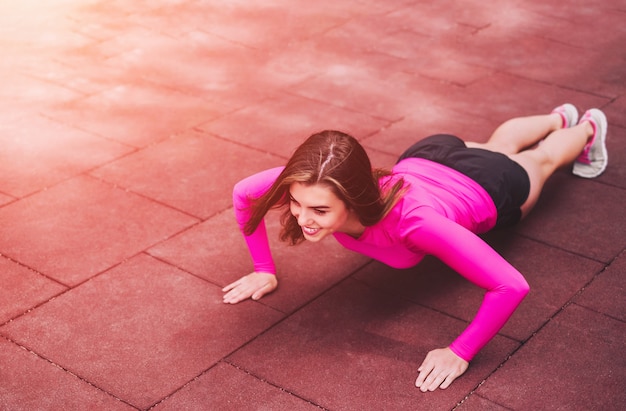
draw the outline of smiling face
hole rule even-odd
[[[354,235],[359,235],[363,228],[352,211],[347,208],[346,204],[335,195],[327,186],[320,184],[309,185],[297,182],[290,185],[290,210],[301,228],[306,240],[316,242],[335,232],[345,232]]]

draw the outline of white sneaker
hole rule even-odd
[[[562,117],[563,123],[563,128],[568,128],[573,126],[578,123],[578,112],[575,106],[571,104],[567,103],[553,109],[551,113],[558,113]]]
[[[592,137],[585,146],[582,152],[575,162],[573,168],[573,174],[584,178],[593,178],[598,176],[604,172],[608,163],[608,156],[606,146],[606,139],[608,123],[606,117],[603,112],[595,108],[587,111],[580,120],[579,124],[585,121],[589,121],[594,129],[594,133]]]

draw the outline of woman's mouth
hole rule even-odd
[[[320,228],[311,228],[303,226],[301,227],[304,233],[310,236],[314,236],[316,234],[320,231]]]

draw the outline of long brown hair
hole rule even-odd
[[[368,156],[361,144],[353,137],[340,131],[327,130],[312,135],[298,147],[279,176],[266,193],[260,197],[252,200],[251,216],[244,228],[244,232],[248,235],[252,234],[270,209],[288,205],[290,197],[289,192],[290,186],[295,182],[307,184],[326,184],[338,198],[344,202],[349,209],[354,210],[363,226],[371,226],[380,221],[395,204],[401,194],[403,183],[401,179],[388,188],[379,186],[379,178],[390,175],[389,171],[379,169],[373,170]],[[280,239],[295,244],[304,240],[303,232],[288,207],[281,216],[282,229]]]

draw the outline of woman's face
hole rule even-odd
[[[302,229],[305,239],[311,241],[316,242],[321,240],[334,232],[347,232],[349,227],[353,225],[355,220],[354,213],[349,210],[344,202],[337,197],[326,185],[318,184],[308,185],[296,182],[290,186],[290,211],[295,218]]]

